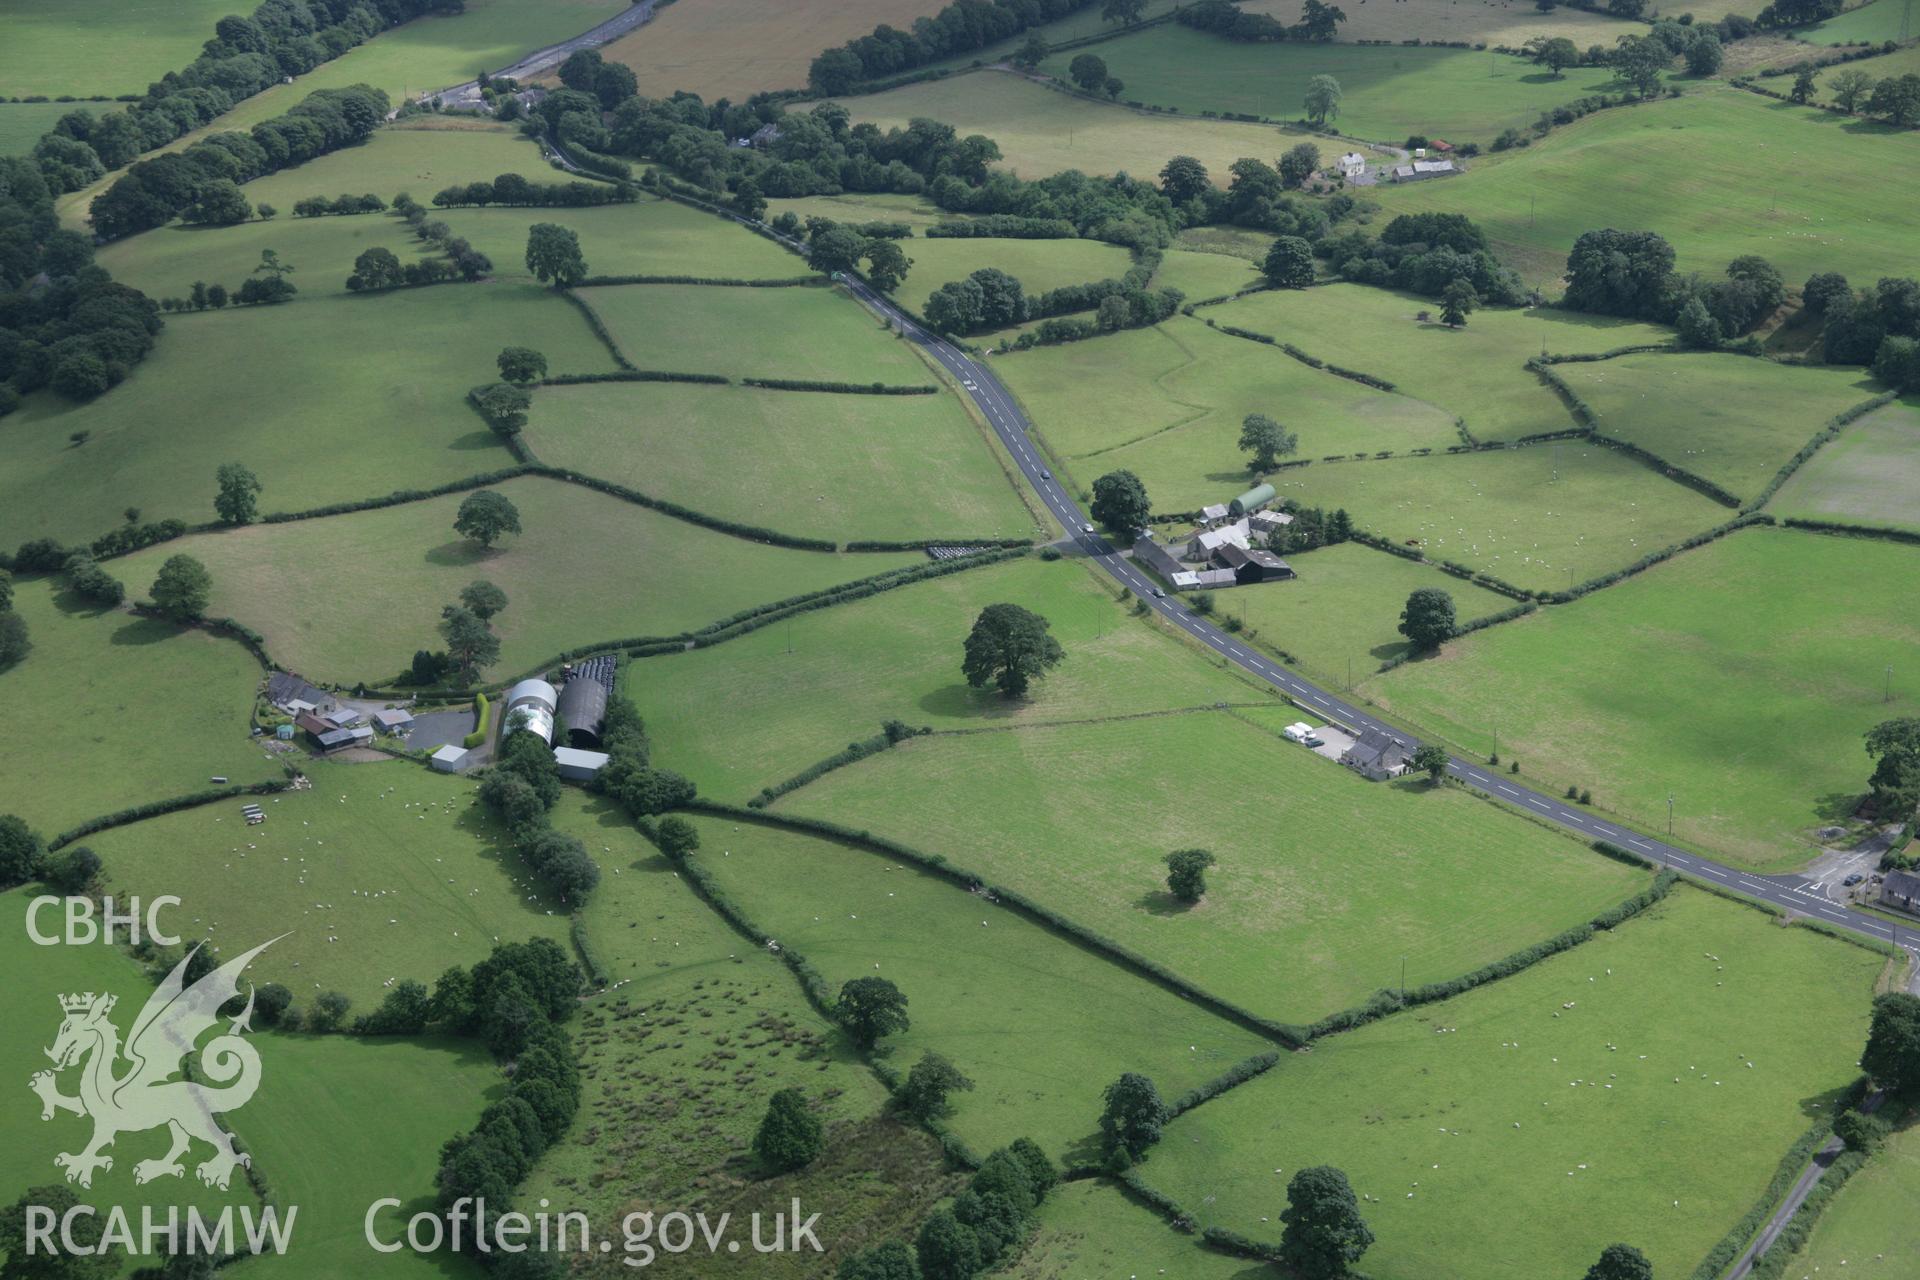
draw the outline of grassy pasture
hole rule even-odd
[[[220,949],[242,950],[288,932],[254,964],[260,981],[281,981],[304,1006],[321,990],[344,991],[362,1013],[376,1007],[390,978],[430,981],[450,965],[476,963],[495,943],[546,935],[567,945],[567,906],[542,892],[495,821],[474,799],[475,784],[404,762],[351,763],[303,760],[314,787],[260,800],[269,817],[261,826],[246,826],[238,799],[157,817],[90,837],[115,894],[175,895],[183,900],[166,923],[189,943],[205,935]]]
[[[634,68],[642,94],[663,98],[680,89],[695,92],[710,101],[723,96],[739,102],[758,92],[806,87],[808,64],[823,50],[869,33],[882,22],[907,31],[916,17],[930,17],[941,8],[940,0],[793,0],[773,7],[750,0],[714,0],[706,4],[662,8],[651,22],[602,48],[603,56]]]
[[[1157,174],[1171,156],[1185,154],[1199,158],[1219,182],[1231,163],[1246,155],[1273,157],[1297,139],[1271,126],[1151,115],[1058,92],[1009,73],[982,71],[842,100],[856,122],[870,121],[883,128],[906,127],[913,117],[930,117],[953,125],[962,136],[978,132],[994,139],[1003,153],[1002,166],[1024,178],[1037,179],[1069,168],[1100,175],[1124,172],[1144,178]]]
[[[1822,70],[1818,83],[1821,88],[1816,100],[1832,102],[1831,80],[1838,71],[1848,69],[1862,71],[1877,80],[1890,76],[1899,76],[1920,71],[1920,45],[1910,44],[1890,53]],[[1817,39],[1818,32],[1808,33]]]
[[[818,287],[761,288],[676,285],[620,285],[577,290],[577,295],[597,313],[629,360],[639,368],[729,375],[922,385],[935,382],[931,372],[904,341],[888,336],[870,313],[837,290]]]
[[[137,804],[205,789],[212,775],[227,775],[236,785],[280,777],[281,769],[248,739],[248,713],[261,670],[239,643],[119,612],[102,612],[46,580],[17,583],[14,604],[27,624],[33,648],[22,661],[0,672],[0,692],[13,725],[0,744],[0,776],[7,778],[7,808],[50,837],[82,820]],[[166,725],[166,749],[153,750],[153,726]]]
[[[859,976],[881,976],[894,982],[909,999],[910,1030],[885,1042],[900,1070],[927,1050],[942,1052],[977,1084],[973,1092],[956,1094],[952,1129],[979,1152],[1030,1136],[1058,1160],[1091,1157],[1103,1086],[1128,1069],[1146,1072],[1172,1097],[1270,1045],[1037,925],[931,875],[861,850],[764,826],[699,818],[704,863],[752,919],[813,963],[832,987]]]
[[[1432,299],[1360,285],[1334,284],[1306,290],[1268,291],[1209,308],[1205,314],[1220,323],[1271,335],[1327,361],[1392,381],[1406,395],[1421,398],[1462,419],[1477,439],[1498,440],[1573,426],[1563,403],[1524,364],[1545,349],[1564,354],[1594,353],[1622,346],[1668,341],[1671,335],[1664,327],[1546,308],[1476,310],[1465,327],[1451,330],[1438,322],[1439,306]]]
[[[1604,111],[1559,129],[1527,149],[1477,159],[1469,174],[1444,181],[1374,189],[1389,214],[1429,210],[1465,212],[1487,231],[1498,252],[1522,271],[1526,281],[1554,285],[1579,234],[1598,227],[1657,230],[1675,246],[1679,270],[1718,275],[1733,257],[1761,254],[1795,284],[1820,271],[1837,271],[1859,279],[1878,278],[1920,231],[1920,171],[1893,158],[1914,146],[1913,140],[1878,126],[1729,89],[1702,87],[1681,98]],[[1884,173],[1885,199],[1865,218],[1846,184],[1794,180],[1793,174],[1855,169]],[[1637,175],[1632,183],[1618,180],[1623,171]]]
[[[216,228],[175,224],[103,246],[95,257],[118,280],[157,298],[188,298],[193,282],[222,283],[232,292],[254,273],[264,249],[272,249],[297,269],[290,279],[301,291],[296,300],[346,292],[345,282],[359,253],[376,246],[389,248],[404,262],[425,258],[424,245],[396,219],[386,216],[348,216],[305,219],[279,218]]]
[[[27,155],[42,135],[50,131],[59,118],[80,104],[48,102],[44,103],[0,103],[0,155]],[[106,104],[87,104],[96,107]]]
[[[1851,1177],[1839,1196],[1829,1204],[1806,1244],[1788,1264],[1788,1275],[1838,1274],[1866,1276],[1869,1280],[1888,1280],[1899,1275],[1920,1246],[1920,1201],[1916,1201],[1916,1187],[1920,1187],[1920,1132],[1908,1119],[1907,1125]],[[1885,1114],[1898,1120],[1901,1107],[1893,1103]]]
[[[1131,1202],[1117,1185],[1097,1180],[1084,1180],[1058,1185],[1037,1213],[1038,1227],[1016,1259],[998,1274],[1017,1280],[1074,1280],[1144,1275],[1173,1275],[1188,1280],[1259,1280],[1271,1270],[1256,1263],[1202,1247],[1194,1237],[1175,1231],[1151,1210]]]
[[[1920,525],[1912,495],[1920,488],[1920,407],[1909,400],[1886,406],[1849,425],[1791,477],[1768,506],[1779,515],[1889,525]]]
[[[1151,281],[1153,288],[1180,288],[1190,302],[1232,293],[1262,282],[1257,266],[1245,258],[1232,253],[1173,248],[1164,252],[1161,266]]]
[[[471,1128],[484,1108],[504,1093],[504,1077],[479,1041],[436,1037],[403,1039],[276,1035],[262,1040],[266,1085],[231,1121],[283,1205],[300,1205],[296,1241],[287,1253],[244,1264],[247,1275],[265,1277],[302,1277],[318,1274],[366,1274],[466,1280],[486,1274],[474,1261],[454,1254],[376,1253],[365,1240],[364,1222],[369,1206],[381,1198],[401,1198],[403,1204],[376,1217],[376,1237],[387,1243],[403,1239],[407,1217],[434,1209],[439,1146]]]
[[[1564,364],[1555,369],[1597,414],[1600,433],[1635,444],[1744,498],[1754,497],[1792,456],[1838,413],[1885,390],[1857,369],[1785,365],[1719,354],[1636,354],[1602,362]]]
[[[233,9],[225,0],[11,0],[6,7],[7,40],[0,54],[0,84],[9,96],[138,93],[166,73],[184,67],[200,54],[202,44],[213,37],[215,22]]]
[[[1610,44],[1620,33],[1642,30],[1641,25],[1563,6],[1548,14],[1515,0],[1472,0],[1464,5],[1451,0],[1399,0],[1389,5],[1358,5],[1347,11],[1347,21],[1339,26],[1339,41],[1379,40],[1400,41],[1417,37],[1430,42],[1464,42],[1519,47],[1534,36],[1568,37],[1582,50],[1594,44]],[[1291,0],[1255,0],[1242,6],[1246,11],[1267,13],[1288,24],[1298,20],[1300,7]]]
[[[1280,495],[1310,505],[1347,508],[1358,526],[1400,542],[1418,542],[1429,558],[1451,560],[1494,575],[1526,590],[1556,590],[1591,579],[1730,519],[1735,513],[1618,452],[1581,439],[1497,451],[1368,462],[1317,464],[1275,477]]]
[[[1915,27],[1908,0],[1873,0],[1866,4],[1851,8],[1834,18],[1796,33],[1799,37],[1812,43],[1833,45],[1880,42],[1908,38],[1920,33]]]
[[[949,395],[898,397],[809,393],[685,384],[601,383],[540,390],[525,439],[544,461],[610,480],[742,523],[772,522],[788,533],[839,540],[932,537],[1019,537],[1033,534],[1033,519],[958,401]],[[770,508],[767,496],[776,492],[787,499]]]
[[[374,193],[389,201],[403,191],[431,208],[431,197],[445,186],[517,173],[535,182],[562,181],[569,177],[541,160],[537,146],[511,127],[459,116],[417,118],[378,130],[365,142],[249,182],[242,189],[249,201],[274,203],[287,218],[295,201],[310,196]],[[500,260],[518,271],[525,244],[522,237],[518,251]],[[430,216],[447,219],[462,211],[435,211]],[[549,214],[578,214],[589,210],[542,210]],[[403,226],[394,234],[412,236]]]
[[[1059,287],[1122,277],[1132,264],[1126,251],[1117,246],[1086,239],[1048,240],[980,238],[916,238],[901,244],[914,264],[907,278],[893,296],[916,312],[924,311],[927,298],[942,284],[964,278],[969,272],[983,268],[997,268],[1020,279],[1028,297]]]
[[[260,631],[276,660],[315,679],[385,681],[405,668],[416,649],[437,641],[439,609],[474,579],[487,579],[504,588],[512,603],[494,622],[503,650],[493,676],[504,678],[569,647],[642,635],[672,635],[745,608],[925,561],[920,553],[829,554],[763,546],[687,523],[578,486],[540,478],[519,478],[496,487],[517,505],[524,531],[487,550],[458,536],[451,527],[463,493],[353,514],[192,536],[117,560],[131,589],[143,594],[166,557],[183,551],[203,560],[215,579],[211,615],[235,617]]]
[[[1522,58],[1452,48],[1283,43],[1242,44],[1171,23],[1102,43],[1095,50],[1125,85],[1121,98],[1198,115],[1205,109],[1288,121],[1303,119],[1305,87],[1314,75],[1332,74],[1345,90],[1336,123],[1341,132],[1373,140],[1398,142],[1416,131],[1453,140],[1489,142],[1503,128],[1529,125],[1544,110],[1599,92],[1618,92],[1621,86],[1609,68],[1575,68],[1560,78]],[[1065,82],[1075,50],[1054,54],[1039,69]],[[1338,144],[1322,144],[1323,153],[1330,161]]]
[[[1397,630],[1399,614],[1412,590],[1436,587],[1451,593],[1461,622],[1511,609],[1515,601],[1434,568],[1355,543],[1347,543],[1287,557],[1299,575],[1298,579],[1234,591],[1218,600],[1222,614],[1242,616],[1259,644],[1284,650],[1304,669],[1336,684],[1346,681],[1349,659],[1355,683],[1362,682],[1380,663],[1406,653],[1407,643]]]
[[[762,238],[714,216],[672,201],[649,199],[637,204],[579,208],[468,208],[435,213],[493,261],[497,275],[526,276],[525,255],[529,229],[534,223],[553,222],[576,230],[591,272],[598,275],[686,275],[744,279],[782,279],[807,274],[804,261]]]
[[[1142,477],[1159,510],[1191,510],[1242,491],[1247,483],[1246,458],[1237,445],[1243,417],[1257,411],[1275,416],[1300,435],[1300,455],[1306,457],[1420,447],[1440,449],[1459,440],[1450,414],[1412,397],[1386,393],[1309,367],[1271,347],[1220,333],[1189,317],[1177,317],[1153,328],[1130,330],[1086,341],[1013,354],[997,360],[996,370],[1027,408],[1039,432],[1085,486],[1105,471],[1127,466]]]
[[[1645,917],[1517,975],[1447,1002],[1328,1039],[1173,1123],[1141,1172],[1201,1221],[1267,1240],[1278,1240],[1287,1180],[1302,1167],[1331,1162],[1349,1174],[1376,1239],[1364,1263],[1381,1280],[1475,1277],[1505,1280],[1580,1273],[1609,1242],[1630,1237],[1662,1275],[1685,1275],[1757,1199],[1785,1150],[1853,1079],[1879,956],[1807,931],[1785,931],[1761,914],[1683,887]]]
[[[287,306],[172,316],[152,355],[122,385],[84,406],[40,392],[7,419],[10,461],[0,477],[0,546],[41,535],[86,541],[122,523],[124,507],[137,506],[145,522],[173,516],[197,523],[212,519],[217,465],[242,460],[263,480],[262,511],[289,511],[444,483],[512,464],[506,449],[464,400],[469,387],[498,377],[493,358],[501,347],[536,339],[556,373],[607,370],[612,362],[581,316],[562,299],[530,284],[444,285],[367,297],[313,296]],[[81,447],[69,443],[76,430],[91,433]]]
[[[1266,695],[1166,639],[1153,624],[1130,618],[1100,584],[1073,565],[1029,558],[919,583],[852,604],[811,612],[714,647],[630,664],[623,684],[646,718],[660,763],[689,775],[708,794],[736,803],[877,731],[888,717],[949,730],[1115,715],[1260,699]],[[971,690],[960,675],[961,645],[979,610],[995,602],[1018,603],[1047,617],[1067,656],[1026,699],[1009,701],[993,690]]]
[[[1675,836],[1759,870],[1779,870],[1806,859],[1805,834],[1850,812],[1871,770],[1860,736],[1879,721],[1916,712],[1908,658],[1920,634],[1909,605],[1911,585],[1920,580],[1920,556],[1913,548],[1785,531],[1749,530],[1713,543],[1586,599],[1455,642],[1440,659],[1407,664],[1370,685],[1370,696],[1416,723],[1434,726],[1467,750],[1485,752],[1497,731],[1501,756],[1520,759],[1535,779],[1594,787],[1596,805],[1650,827],[1664,819],[1668,791],[1675,795]],[[1883,702],[1887,666],[1894,665],[1893,702]]]
[[[587,998],[574,1034],[583,1056],[585,1092],[581,1132],[599,1131],[599,1141],[562,1143],[546,1155],[520,1193],[519,1204],[529,1205],[539,1197],[586,1210],[595,1221],[610,1224],[638,1202],[665,1200],[699,1206],[710,1213],[772,1210],[796,1194],[832,1228],[821,1235],[830,1262],[904,1221],[917,1221],[949,1184],[931,1139],[882,1115],[887,1094],[840,1034],[808,1005],[799,986],[779,962],[728,927],[614,807],[571,791],[555,812],[555,825],[582,838],[603,867],[602,883],[582,914],[587,936],[618,987]],[[768,1096],[787,1086],[802,1088],[828,1124],[829,1145],[820,1162],[794,1177],[764,1178],[749,1150]],[[698,1264],[662,1259],[663,1267],[698,1265],[702,1274],[732,1274],[704,1256]],[[772,1259],[756,1254],[744,1266],[763,1271]]]
[[[783,212],[792,212],[804,223],[807,218],[817,216],[840,222],[894,221],[908,223],[918,231],[941,222],[963,220],[939,209],[923,197],[894,193],[845,193],[832,195],[769,199],[766,216],[769,221]]]
[[[1157,719],[920,739],[836,772],[778,801],[777,808],[875,831],[952,861],[1057,909],[1218,995],[1268,1017],[1303,1024],[1352,1005],[1399,980],[1401,956],[1411,985],[1452,978],[1562,931],[1638,891],[1648,877],[1455,789],[1431,790],[1423,781],[1381,786],[1228,713],[1202,712]],[[1186,909],[1165,891],[1165,854],[1188,846],[1209,848],[1218,858],[1202,903]],[[1207,761],[1204,803],[1194,803],[1195,778],[1176,762]],[[1491,901],[1483,888],[1490,878],[1508,888]]]

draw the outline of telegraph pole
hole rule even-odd
[[[1892,670],[1891,665],[1886,666],[1885,682],[1885,686],[1883,694],[1883,702],[1891,702],[1891,676]]]
[[[1670,790],[1667,797],[1667,806],[1669,810],[1669,818],[1667,834],[1670,840],[1673,835],[1674,795]]]

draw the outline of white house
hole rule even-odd
[[[1339,168],[1343,176],[1348,179],[1356,178],[1364,174],[1367,164],[1365,156],[1357,152],[1349,152],[1341,156],[1339,160]]]

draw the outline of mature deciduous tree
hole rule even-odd
[[[1119,470],[1102,475],[1093,484],[1090,514],[1108,530],[1131,539],[1135,531],[1145,526],[1151,516],[1151,504],[1144,485],[1131,470]]]
[[[1249,470],[1257,473],[1268,472],[1277,467],[1281,458],[1293,454],[1297,448],[1297,434],[1287,429],[1266,414],[1255,413],[1245,416],[1238,444],[1240,449],[1250,453]]]
[[[1443,779],[1449,764],[1449,756],[1444,748],[1433,744],[1425,744],[1414,753],[1411,763],[1414,770],[1426,772],[1432,785],[1438,785]]]
[[[451,605],[444,607],[439,629],[447,645],[447,653],[464,682],[471,683],[477,679],[481,670],[497,661],[501,643],[486,621],[464,606]]]
[[[870,1051],[881,1037],[907,1030],[910,1024],[906,1011],[909,1000],[893,983],[883,978],[863,977],[847,981],[841,989],[835,1008],[836,1018],[860,1048]]]
[[[1441,588],[1418,588],[1411,593],[1401,614],[1398,629],[1416,649],[1436,649],[1458,632],[1454,602],[1451,594]]]
[[[1173,852],[1166,857],[1165,863],[1169,870],[1166,880],[1169,891],[1177,900],[1188,903],[1198,902],[1206,893],[1205,872],[1217,863],[1214,855],[1206,849],[1189,849]]]
[[[1099,1123],[1109,1155],[1124,1155],[1129,1161],[1142,1159],[1148,1147],[1160,1140],[1162,1128],[1170,1117],[1170,1112],[1151,1079],[1142,1074],[1129,1072],[1124,1074],[1103,1091],[1104,1106]]]
[[[971,1091],[976,1085],[948,1060],[938,1053],[928,1052],[912,1067],[897,1097],[902,1110],[922,1122],[946,1116],[951,1110],[949,1095],[956,1091]]]
[[[164,562],[153,583],[151,593],[154,603],[166,614],[178,620],[194,620],[203,616],[210,599],[212,579],[204,564],[190,555],[179,553]]]
[[[1091,53],[1081,53],[1074,57],[1069,65],[1069,77],[1081,88],[1090,92],[1101,90],[1108,76],[1107,64],[1098,55]]]
[[[1276,169],[1286,187],[1299,187],[1319,169],[1321,159],[1318,147],[1311,143],[1303,143],[1293,146],[1277,160]]]
[[[1169,159],[1160,172],[1160,190],[1178,205],[1204,195],[1211,187],[1208,171],[1202,162],[1192,156],[1178,155]]]
[[[1322,74],[1313,76],[1309,81],[1304,100],[1306,117],[1310,123],[1317,125],[1329,124],[1338,117],[1342,94],[1341,86],[1335,77]]]
[[[215,499],[216,512],[222,522],[229,525],[242,525],[252,523],[257,517],[257,497],[263,488],[255,473],[239,462],[229,462],[219,466],[216,473],[217,491]]]
[[[570,228],[554,223],[537,223],[530,226],[525,257],[527,267],[541,283],[551,280],[558,286],[571,286],[587,276],[588,268],[576,232]]]
[[[1653,1271],[1650,1261],[1636,1248],[1628,1244],[1617,1243],[1605,1247],[1600,1257],[1586,1273],[1585,1280],[1653,1280]]]
[[[494,490],[481,489],[469,494],[461,503],[454,522],[454,530],[488,548],[504,534],[522,532],[517,508],[507,496]]]
[[[1299,1170],[1288,1183],[1288,1206],[1282,1213],[1281,1260],[1303,1280],[1334,1280],[1348,1275],[1375,1238],[1359,1212],[1358,1202],[1345,1174],[1337,1168],[1322,1165]]]
[[[510,346],[502,349],[495,361],[502,378],[509,382],[525,385],[545,377],[548,371],[548,363],[544,355],[538,350],[519,346]]]
[[[982,689],[993,683],[1008,698],[1026,694],[1033,681],[1040,678],[1065,656],[1063,648],[1049,632],[1048,620],[1016,604],[991,604],[981,611],[964,643],[962,671],[970,686]]]
[[[1479,302],[1479,296],[1469,281],[1463,277],[1457,277],[1445,287],[1441,297],[1442,308],[1441,319],[1448,328],[1457,328],[1466,325],[1467,317]]]

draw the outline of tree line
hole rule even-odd
[[[916,19],[907,32],[882,23],[870,33],[816,55],[808,69],[808,86],[821,95],[839,95],[859,83],[898,75],[952,56],[969,53],[1093,6],[1096,0],[954,0],[931,17]],[[1140,5],[1125,4],[1137,16]]]

